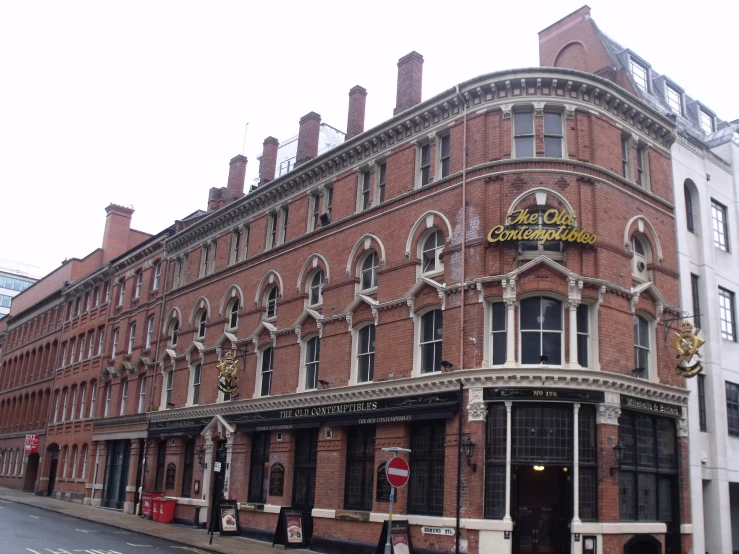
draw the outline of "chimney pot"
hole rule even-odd
[[[362,87],[356,84],[349,92],[349,102],[346,140],[348,140],[362,133],[364,129],[365,111],[367,91]]]
[[[238,155],[230,160],[230,166],[227,187],[227,191],[226,195],[229,200],[232,200],[243,196],[244,192],[244,186],[246,173],[246,169],[248,161],[246,157],[242,155]]]
[[[103,261],[106,262],[118,256],[124,252],[129,248],[128,242],[130,229],[131,220],[134,210],[126,207],[111,203],[105,208],[106,214],[106,220],[102,246],[103,252]]]
[[[317,156],[321,121],[321,116],[314,112],[310,112],[302,117],[299,122],[299,130],[297,152],[295,167]]]
[[[263,145],[263,153],[260,162],[259,172],[260,176],[259,185],[267,183],[274,180],[275,176],[279,143],[277,139],[270,136],[265,139]]]
[[[414,51],[400,58],[398,62],[398,78],[397,83],[396,106],[392,115],[396,115],[420,103],[422,96],[422,69],[424,60],[422,55]]]

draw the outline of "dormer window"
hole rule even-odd
[[[639,87],[645,91],[648,91],[648,69],[644,66],[637,62],[631,57],[630,62],[631,70],[634,80]]]
[[[700,108],[699,110],[700,122],[701,129],[708,134],[714,133],[715,129],[715,121],[713,116],[704,109]]]
[[[674,88],[669,85],[666,85],[666,97],[668,105],[676,112],[682,115],[683,111],[682,104],[682,93],[678,90]]]

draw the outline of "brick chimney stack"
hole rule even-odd
[[[106,220],[102,246],[103,252],[103,262],[106,262],[117,257],[129,248],[128,242],[131,220],[134,209],[110,203],[105,209],[106,213]]]
[[[299,122],[299,130],[297,152],[295,167],[317,156],[318,151],[321,116],[314,112],[310,112],[301,118]]]
[[[422,96],[422,68],[424,60],[422,55],[413,51],[399,59],[398,64],[398,72],[396,104],[393,114],[394,116],[420,103]]]
[[[238,155],[230,160],[230,166],[227,187],[226,195],[228,199],[234,199],[242,197],[244,194],[244,188],[246,172],[246,169],[248,161],[246,157],[242,155]]]
[[[367,91],[362,87],[356,84],[349,92],[349,102],[346,140],[348,140],[362,133],[364,129],[365,111]]]
[[[263,145],[263,153],[260,161],[259,176],[260,174],[259,185],[262,185],[271,181],[274,180],[275,176],[279,143],[277,139],[270,136],[265,139]]]

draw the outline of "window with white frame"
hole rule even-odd
[[[358,331],[357,358],[357,369],[358,367],[357,380],[360,383],[374,381],[375,349],[375,341],[376,329],[374,324],[370,324],[363,327]]]
[[[648,183],[647,181],[648,155],[647,147],[642,146],[638,146],[636,152],[636,183],[642,187],[646,187]]]
[[[80,408],[78,416],[79,420],[84,419],[86,411],[87,389],[87,385],[86,383],[81,386],[80,399]]]
[[[631,72],[633,76],[634,80],[639,87],[645,91],[648,91],[648,70],[649,69],[637,62],[632,58],[630,60]]]
[[[112,391],[112,387],[110,383],[109,382],[106,386],[105,398],[104,417],[108,417],[110,412],[111,397]]]
[[[375,250],[369,250],[363,257],[360,263],[360,291],[368,291],[377,288],[378,284],[378,278],[379,256]]]
[[[238,327],[238,322],[239,302],[237,299],[233,299],[230,303],[227,311],[228,315],[228,321],[229,329],[233,330]]]
[[[704,109],[700,108],[699,113],[700,126],[702,130],[708,134],[714,133],[715,128],[715,120],[713,116]]]
[[[269,215],[268,220],[267,247],[268,249],[277,246],[278,220],[278,216],[276,212],[274,212]]]
[[[492,351],[491,356],[491,365],[501,365],[505,364],[507,358],[506,311],[506,306],[505,302],[493,302],[491,306],[490,332],[491,336],[490,343]]]
[[[82,361],[84,357],[84,353],[85,339],[84,335],[81,335],[79,339],[79,343],[78,360],[76,361],[80,362]]]
[[[645,238],[638,233],[633,233],[631,240],[632,262],[632,277],[641,281],[649,281],[648,266],[651,256],[651,252],[649,248],[648,243]]]
[[[143,413],[146,407],[145,402],[146,397],[147,379],[147,375],[141,375],[139,378],[139,394],[138,413]]]
[[[312,274],[309,280],[309,306],[314,307],[322,305],[323,301],[322,291],[324,282],[324,274],[322,269],[317,269]]]
[[[266,315],[267,319],[271,319],[276,317],[277,313],[277,302],[279,295],[279,289],[277,285],[273,284],[268,290],[266,294]]]
[[[672,109],[679,114],[682,115],[683,111],[682,104],[682,93],[678,90],[674,88],[669,85],[666,85],[666,98],[667,102],[671,109]]]
[[[450,155],[451,149],[450,142],[450,134],[445,135],[440,137],[439,141],[440,143],[440,154],[439,158],[440,172],[441,178],[447,177],[450,173]]]
[[[153,336],[155,328],[155,318],[152,314],[147,320],[147,331],[145,345],[145,349],[150,350],[152,346],[153,342]]]
[[[535,157],[534,138],[534,123],[533,110],[522,110],[513,112],[514,134],[514,139],[515,157],[520,158]]]
[[[577,352],[579,365],[583,367],[589,367],[590,339],[590,316],[589,305],[580,303],[577,308],[576,313],[577,341]]]
[[[159,288],[159,284],[161,276],[161,262],[158,263],[154,265],[154,274],[152,290],[158,290]]]
[[[719,311],[721,331],[722,338],[735,342],[737,341],[735,307],[735,293],[719,286]]]
[[[197,319],[197,338],[201,340],[205,338],[206,332],[207,312],[206,310],[202,310],[199,315]]]
[[[544,157],[562,158],[564,149],[563,146],[563,114],[560,112],[544,112]]]
[[[72,402],[70,414],[70,420],[74,421],[77,410],[78,389],[76,386],[72,388]]]
[[[564,258],[563,247],[562,241],[556,240],[549,240],[545,241],[535,240],[521,240],[518,247],[519,253],[519,259],[532,259],[541,255],[545,255],[556,260],[560,260]],[[541,207],[528,210],[531,216],[536,215],[536,219],[533,223],[528,225],[528,228],[533,230],[544,229],[551,229],[556,230],[559,226],[554,222],[547,222],[548,218],[544,216],[551,209],[547,207]]]
[[[100,286],[96,286],[94,289],[93,293],[94,301],[94,307],[95,307],[99,306],[100,302]]]
[[[93,382],[91,391],[90,402],[90,406],[89,417],[94,419],[95,415],[95,411],[97,392],[97,382]]]
[[[139,272],[137,275],[136,281],[136,285],[135,290],[134,299],[138,299],[141,295],[142,288],[143,282],[143,272]]]
[[[88,447],[85,443],[82,448],[82,469],[81,478],[86,478],[87,474],[87,463],[88,451]]]
[[[231,244],[230,263],[234,263],[239,261],[240,251],[241,229],[235,229],[231,234]]]
[[[94,335],[95,331],[93,330],[89,332],[88,337],[88,351],[87,358],[89,359],[93,357],[95,344],[94,339]]]
[[[173,378],[173,370],[169,370],[165,375],[165,409],[168,409],[172,403]]]
[[[434,309],[429,311],[421,316],[420,321],[420,354],[421,362],[420,371],[422,374],[441,371],[442,352],[443,312],[439,309]]]
[[[712,198],[711,203],[712,226],[713,232],[714,245],[721,250],[729,252],[728,224],[727,221],[727,208],[722,204],[713,199]]]
[[[370,193],[371,189],[370,185],[371,181],[371,174],[369,169],[360,172],[359,177],[357,201],[357,210],[360,211],[368,209],[371,204],[371,198]]]
[[[635,356],[634,361],[635,365],[635,369],[639,369],[644,376],[649,375],[650,367],[650,327],[647,319],[639,315],[634,315],[634,350]]]
[[[430,181],[431,157],[431,144],[427,143],[420,147],[420,163],[419,167],[420,169],[419,173],[420,177],[420,186],[426,186]]]
[[[64,399],[63,400],[63,406],[61,418],[61,422],[64,423],[67,419],[68,407],[69,391],[70,390],[65,388],[63,392]]]
[[[521,363],[530,365],[537,364],[562,365],[563,319],[562,303],[554,298],[538,296],[524,299],[520,302],[520,343]]]
[[[136,323],[132,323],[130,327],[127,354],[130,355],[132,354],[134,347],[136,328]]]
[[[309,220],[310,224],[309,231],[317,230],[320,226],[321,204],[321,196],[316,192],[310,195],[310,215]]]
[[[125,280],[120,281],[119,289],[119,293],[118,306],[123,306],[125,295]]]
[[[70,342],[70,364],[71,364],[75,363],[76,347],[76,339],[72,339]]]
[[[309,339],[305,342],[305,349],[304,390],[310,390],[317,389],[320,355],[320,342],[319,337],[316,336]]]
[[[201,255],[200,264],[199,277],[202,277],[208,274],[209,258],[210,243],[206,242],[201,248]]]
[[[176,346],[177,344],[179,327],[179,323],[178,319],[171,322],[170,327],[169,333],[170,337],[170,346]]]
[[[85,312],[89,312],[91,307],[91,296],[89,291],[85,293]]]
[[[379,203],[384,203],[386,196],[386,183],[387,163],[383,162],[379,164],[378,169],[377,186],[378,190],[376,195]]]
[[[325,188],[324,196],[325,200],[325,209],[324,213],[328,216],[328,222],[331,222],[332,213],[333,195],[333,188],[334,187],[330,186]]]
[[[128,395],[129,379],[122,380],[121,386],[120,409],[119,415],[123,416],[126,412],[127,397]]]
[[[111,288],[110,282],[106,282],[105,285],[105,293],[104,295],[105,299],[105,303],[109,302],[110,300],[111,292],[110,288]]]
[[[421,254],[422,264],[422,274],[431,274],[443,271],[443,258],[442,253],[444,246],[444,235],[442,231],[438,229],[432,229],[423,237],[421,242],[422,250]]]
[[[285,243],[288,239],[288,224],[289,208],[286,206],[281,209],[280,219],[281,217],[281,231],[279,239],[280,244]]]
[[[98,350],[97,355],[102,355],[104,347],[105,336],[105,332],[104,328],[101,327],[99,330],[98,345]]]
[[[75,479],[76,477],[76,472],[78,457],[78,449],[77,445],[74,445],[72,451],[73,453],[72,458],[71,475],[71,479]]]
[[[202,363],[197,363],[192,370],[192,400],[191,405],[195,406],[199,404],[199,393],[201,381],[202,373]]]
[[[66,342],[62,345],[62,367],[65,367],[67,363],[67,350],[68,346]]]
[[[261,352],[261,363],[259,377],[259,384],[260,396],[269,396],[271,393],[271,389],[273,369],[273,347],[268,347]]]

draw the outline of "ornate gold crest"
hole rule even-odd
[[[687,366],[689,365],[694,356],[702,357],[698,351],[705,341],[698,336],[699,329],[694,329],[693,325],[688,321],[684,321],[680,327],[680,332],[676,333],[676,337],[675,347],[678,353],[677,359],[682,359],[681,364],[677,366],[676,371],[679,374],[688,377],[694,376],[702,370],[702,364],[698,362],[691,366]]]
[[[223,392],[229,394],[231,399],[238,397],[238,391],[236,374],[238,373],[237,360],[233,351],[228,351],[226,353],[217,367],[220,374],[218,385],[218,389]]]

